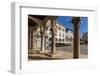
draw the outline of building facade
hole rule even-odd
[[[67,46],[68,45],[73,45],[73,31],[69,29],[66,29],[66,34],[65,38]]]
[[[82,40],[85,41],[83,42],[87,44],[88,42],[88,32],[84,32],[82,36]]]
[[[65,26],[58,23],[56,23],[55,28],[55,40],[56,46],[65,45],[72,45],[73,43],[73,31],[70,30],[65,28]],[[46,26],[44,30],[44,44],[45,42],[44,46],[46,47],[51,46],[52,33],[51,32],[51,22],[49,19],[46,24]],[[30,42],[31,40],[30,39],[34,38],[36,39],[33,39],[35,47],[38,48],[36,47],[40,48],[41,46],[41,31],[39,26],[35,32],[35,35],[33,32],[33,35],[31,35],[29,34],[29,47],[30,45],[33,46],[33,45],[30,44],[33,42]],[[29,32],[31,31],[33,27],[29,27]],[[33,36],[35,37],[32,37]]]

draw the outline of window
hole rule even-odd
[[[61,30],[61,27],[59,25],[59,30]]]
[[[61,41],[61,38],[58,40]]]
[[[61,40],[64,42],[64,39]]]
[[[57,37],[56,40],[57,42]]]
[[[59,32],[59,36],[61,37],[61,32]]]
[[[64,28],[63,31],[65,31]]]
[[[62,36],[64,37],[64,32]]]

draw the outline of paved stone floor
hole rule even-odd
[[[53,60],[66,59],[73,59],[73,55],[72,46],[67,46],[69,47],[59,47],[55,49],[57,50],[55,54],[51,57],[50,50],[50,48],[41,53],[39,53],[39,51],[40,49],[29,50],[28,57],[29,61],[34,60]],[[86,45],[82,45],[81,48],[80,58],[88,58],[88,54]]]
[[[73,46],[66,46],[62,47],[56,47],[57,52],[58,50],[70,52],[73,52]],[[84,43],[83,45],[80,45],[80,53],[83,54],[88,55],[88,45],[87,47]],[[45,48],[50,51],[52,49],[49,47]]]

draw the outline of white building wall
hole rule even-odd
[[[66,38],[66,43],[71,44],[72,46],[73,42],[73,32],[70,30],[68,30],[66,34],[67,40]],[[72,39],[72,40],[71,41],[71,39]]]

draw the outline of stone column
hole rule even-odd
[[[31,32],[29,30],[28,35],[28,48],[31,49]]]
[[[74,28],[74,58],[79,58],[80,52],[80,32],[79,25],[75,25]]]
[[[41,37],[41,51],[40,49],[41,52],[45,50],[44,47],[44,38],[45,40],[44,35],[43,28],[42,26]]]
[[[33,35],[32,40],[32,49],[36,48],[36,36],[34,31],[33,30],[32,37]]]
[[[51,19],[51,30],[52,34],[51,45],[51,53],[54,54],[55,52],[55,30],[56,20],[55,19]]]
[[[33,32],[31,30],[31,49],[33,49]]]
[[[74,53],[73,58],[79,58],[80,52],[80,17],[75,17],[73,18],[74,30]]]

